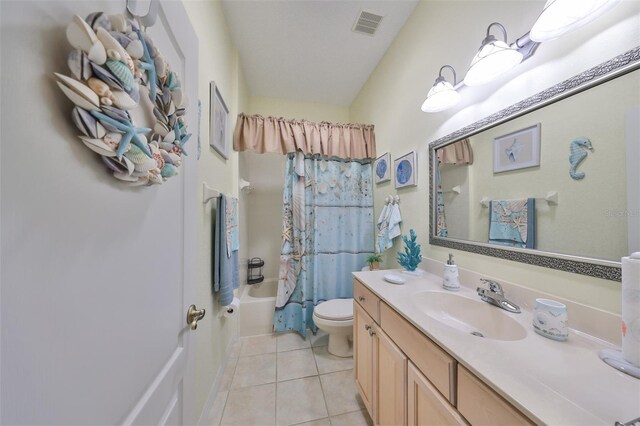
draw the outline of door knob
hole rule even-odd
[[[186,320],[188,325],[190,326],[191,330],[196,330],[198,321],[205,317],[205,309],[198,310],[195,305],[191,304],[188,310]]]

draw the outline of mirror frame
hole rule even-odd
[[[435,202],[435,181],[434,176],[436,156],[436,149],[491,128],[616,78],[640,68],[640,46],[628,51],[534,95],[432,142],[429,145],[429,174],[430,178],[429,191],[429,244],[444,247],[563,271],[616,281],[621,281],[621,263],[607,260],[528,249],[497,246],[486,243],[435,236],[436,209]]]

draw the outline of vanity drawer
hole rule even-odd
[[[385,303],[381,301],[380,310],[381,326],[385,332],[407,356],[413,363],[451,404],[455,405],[455,387],[456,360],[449,355]]]
[[[530,425],[534,424],[526,417],[510,404],[466,369],[459,365],[458,368],[458,402],[457,407],[459,412],[473,425]]]
[[[364,309],[371,318],[378,324],[380,324],[379,301],[381,300],[374,293],[367,288],[360,282],[356,279],[354,279],[354,300],[358,302]]]

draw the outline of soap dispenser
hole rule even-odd
[[[444,266],[443,281],[443,288],[447,290],[454,291],[458,291],[460,288],[458,266],[454,263],[452,254],[449,254],[449,258],[447,262]]]

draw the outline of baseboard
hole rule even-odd
[[[219,390],[224,373],[229,362],[231,350],[235,343],[239,340],[239,336],[235,336],[229,343],[226,350],[223,360],[217,372],[208,396],[198,421],[197,425],[207,425],[209,415],[213,408],[217,394]]]

